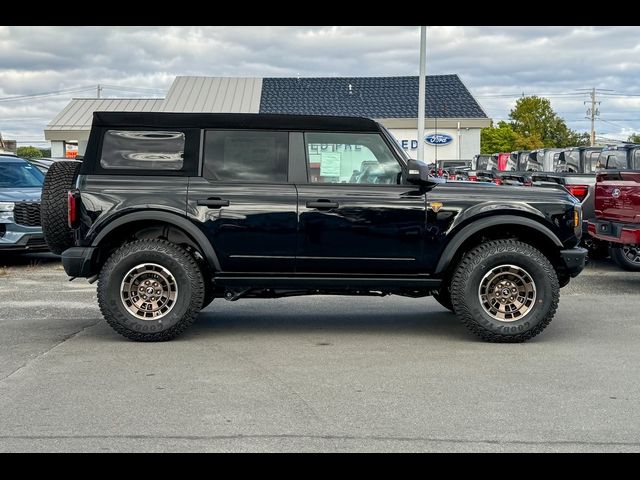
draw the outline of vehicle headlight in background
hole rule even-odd
[[[0,202],[0,220],[8,220],[12,218],[12,213],[14,209],[14,205],[16,205],[12,202]]]

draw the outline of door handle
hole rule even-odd
[[[307,208],[318,209],[322,210],[325,209],[333,209],[339,207],[339,203],[330,201],[330,200],[321,199],[316,201],[309,201],[305,204]]]
[[[197,200],[197,206],[205,206],[211,208],[217,208],[226,207],[230,205],[229,200],[225,200],[220,198],[210,198],[206,199],[201,199]]]

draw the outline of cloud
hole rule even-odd
[[[0,27],[0,98],[79,87],[95,87],[98,83],[132,88],[132,92],[105,89],[102,94],[110,96],[162,96],[176,75],[247,76],[347,76],[416,75],[417,71],[419,27],[356,27],[342,26],[254,27],[148,27]],[[495,97],[501,94],[566,93],[593,87],[612,89],[619,93],[640,95],[640,27],[459,27],[429,27],[427,54],[429,74],[458,73],[494,119],[506,118],[515,101],[515,97]],[[59,97],[49,97],[0,103],[0,129],[6,137],[22,139],[43,139],[43,127],[63,108],[72,96],[90,96],[92,90]],[[597,122],[599,133],[623,137],[630,131],[640,131],[640,97],[602,96],[601,118],[613,123]],[[576,92],[575,96],[551,96],[553,107],[565,117],[572,128],[586,131],[588,123],[585,118],[587,94]]]

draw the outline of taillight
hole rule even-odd
[[[588,193],[588,186],[584,185],[567,185],[567,187],[566,187],[572,195],[582,202],[586,197]]]
[[[77,211],[78,205],[77,192],[69,191],[68,194],[68,224],[70,228],[75,229],[77,226],[78,219],[78,215]]]
[[[471,175],[468,177],[469,181],[475,182],[479,181],[478,180],[477,176],[473,175]]]
[[[497,185],[503,185],[503,183],[502,179],[498,178],[496,178],[492,181]]]

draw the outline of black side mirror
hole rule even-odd
[[[446,183],[446,180],[438,177],[432,176],[428,165],[424,162],[412,159],[410,159],[407,164],[407,171],[406,178],[407,182],[418,185],[434,185]]]

